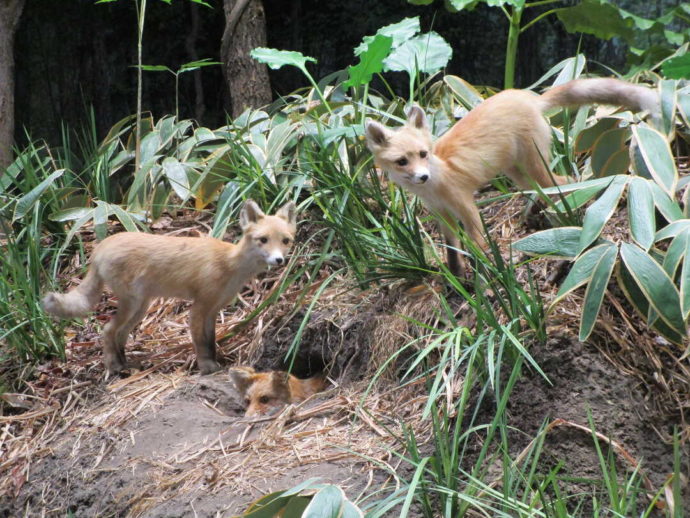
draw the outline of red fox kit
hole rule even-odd
[[[118,233],[103,240],[93,252],[89,271],[80,285],[66,294],[49,293],[42,299],[45,310],[60,317],[67,318],[86,315],[99,299],[105,283],[119,299],[117,312],[104,328],[103,339],[104,361],[109,373],[117,373],[126,368],[125,345],[129,333],[143,318],[153,297],[172,297],[194,301],[190,313],[190,329],[200,371],[204,374],[217,371],[220,367],[216,360],[215,331],[215,320],[221,308],[230,302],[245,283],[270,265],[277,266],[283,264],[293,241],[296,225],[295,205],[291,201],[278,210],[274,216],[265,215],[254,201],[248,200],[241,209],[240,220],[243,235],[237,245],[206,237],[175,237],[133,232]]]
[[[299,402],[323,390],[325,386],[325,381],[323,377],[317,376],[307,379],[299,379],[289,373],[278,371],[274,371],[258,373],[251,367],[234,367],[229,370],[230,377],[244,401],[246,409],[245,415],[249,417],[273,412],[286,404]]]
[[[545,164],[549,164],[551,129],[544,116],[544,112],[555,107],[573,107],[594,103],[621,105],[639,111],[645,110],[655,115],[659,110],[659,99],[653,90],[615,79],[580,79],[552,88],[541,96],[525,90],[506,90],[487,99],[471,111],[433,144],[431,135],[424,112],[416,106],[409,111],[406,124],[396,132],[372,120],[366,123],[366,139],[377,165],[388,173],[392,180],[421,198],[425,205],[439,217],[443,233],[448,243],[448,266],[456,275],[462,273],[462,265],[457,253],[458,243],[454,232],[459,219],[467,233],[479,246],[486,247],[480,216],[472,194],[500,173],[505,173],[522,189],[532,189],[531,179],[543,188],[566,182],[565,177],[552,178]]]

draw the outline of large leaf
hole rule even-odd
[[[29,212],[44,192],[51,187],[55,180],[63,175],[66,169],[60,169],[55,171],[42,181],[30,191],[18,199],[15,205],[13,218],[12,221],[14,222],[20,219]]]
[[[654,200],[655,205],[667,221],[672,222],[682,218],[683,214],[679,205],[660,187],[654,181],[648,185],[650,185]]]
[[[556,14],[568,32],[591,34],[599,38],[608,40],[615,36],[619,36],[629,43],[633,43],[636,31],[644,26],[649,27],[644,20],[616,7],[613,3],[607,0],[580,0],[576,5],[556,10]]]
[[[623,263],[619,261],[617,269],[617,279],[622,291],[637,313],[642,319],[646,319],[650,308],[648,301]],[[678,344],[682,344],[683,340],[683,336],[671,328],[662,320],[657,318],[651,327],[672,342]]]
[[[580,256],[572,266],[568,275],[562,284],[555,298],[551,303],[551,307],[558,303],[561,299],[574,290],[590,281],[597,265],[605,254],[609,253],[610,249],[617,249],[613,243],[605,242],[592,248]]]
[[[411,18],[405,18],[399,22],[382,27],[377,32],[375,36],[365,36],[362,43],[354,49],[355,55],[359,55],[367,50],[369,44],[375,39],[376,35],[382,35],[392,38],[392,48],[396,48],[411,38],[420,31],[420,22],[419,17],[413,17]]]
[[[605,117],[598,120],[596,123],[580,132],[577,136],[575,142],[575,153],[581,153],[591,151],[597,140],[603,133],[612,129],[620,124],[621,120],[614,117]]]
[[[185,166],[173,157],[166,157],[162,163],[163,171],[171,186],[177,195],[181,198],[182,202],[186,201],[190,195],[189,182]]]
[[[514,249],[521,251],[530,255],[539,256],[547,255],[556,258],[572,258],[576,257],[579,251],[580,236],[582,231],[581,227],[559,227],[537,232],[519,240],[512,245]]]
[[[659,130],[668,137],[672,136],[674,128],[674,122],[677,105],[677,96],[676,81],[670,80],[663,80],[659,82],[659,89],[661,105],[661,118]]]
[[[630,183],[628,197],[628,216],[630,222],[631,234],[636,243],[644,250],[648,250],[654,242],[654,238],[656,230],[655,219],[655,208],[653,194],[651,190],[649,181],[638,177],[633,177]]]
[[[250,52],[250,56],[254,59],[269,66],[272,69],[279,69],[286,65],[294,66],[306,72],[306,63],[309,61],[316,63],[316,59],[308,56],[304,56],[302,53],[295,51],[288,51],[269,48],[260,47],[254,49]]]
[[[305,518],[339,518],[345,497],[344,493],[338,486],[332,485],[326,485],[312,497],[311,501],[301,517]]]
[[[690,242],[690,227],[688,227],[674,238],[669,245],[663,261],[662,266],[671,279],[675,278],[677,269],[685,259],[685,255],[687,251],[687,247]]]
[[[646,166],[652,177],[657,183],[670,196],[674,195],[676,186],[678,179],[678,174],[672,152],[666,138],[660,132],[649,127],[635,126],[632,129],[638,144],[640,152]]]
[[[655,242],[674,237],[690,228],[690,219],[678,219],[657,232],[655,236]]]
[[[617,128],[617,127],[602,133],[597,139],[593,146],[591,161],[591,165],[593,173],[597,177],[613,176],[619,174],[625,174],[628,170],[630,163],[629,153],[626,145],[626,141],[630,136],[630,130],[627,128]]]
[[[558,74],[558,75],[552,86],[556,86],[564,82],[579,77],[586,63],[586,58],[581,54],[566,59],[555,65],[534,83],[526,88],[531,90],[541,84],[554,75]]]
[[[405,71],[411,76],[415,75],[417,71],[432,74],[445,67],[452,57],[452,50],[449,44],[439,35],[433,31],[428,33],[419,35],[409,39],[393,51],[384,61],[384,69],[388,71]]]
[[[383,62],[390,52],[394,40],[389,36],[377,34],[369,44],[367,50],[359,55],[360,61],[358,65],[347,67],[348,75],[349,79],[342,84],[346,87],[356,87],[370,82],[374,74],[382,72],[383,66]]]
[[[579,340],[584,341],[589,337],[594,327],[609,280],[613,271],[617,255],[617,246],[608,246],[607,248],[595,265],[585,295],[579,333]]]
[[[621,246],[621,257],[631,275],[649,303],[651,307],[659,316],[667,324],[678,333],[686,335],[685,326],[680,304],[680,296],[678,290],[664,270],[652,257],[635,245],[624,242]]]
[[[562,212],[566,210],[566,206],[570,210],[576,209],[584,205],[605,188],[605,185],[591,185],[563,196],[563,199],[559,199],[549,211],[558,212]]]
[[[629,176],[621,175],[614,177],[609,186],[596,202],[593,203],[586,211],[583,222],[582,233],[580,239],[580,252],[584,251],[586,248],[598,238],[604,226],[615,210],[622,195],[624,189],[630,178]]]
[[[668,59],[662,65],[661,69],[664,76],[670,79],[690,79],[690,53],[685,53],[685,54]]]
[[[443,80],[454,94],[467,109],[472,109],[483,101],[483,98],[474,86],[473,86],[466,81],[459,77],[450,75],[446,75]]]

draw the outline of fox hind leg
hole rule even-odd
[[[108,370],[112,374],[117,374],[128,367],[125,354],[125,346],[130,332],[141,320],[147,311],[150,300],[145,298],[129,297],[120,297],[118,308],[116,313],[104,328],[103,335],[103,344],[104,362]]]
[[[221,368],[216,358],[215,323],[216,317],[220,309],[215,307],[209,308],[201,304],[195,303],[190,310],[190,326],[192,338],[197,358],[197,363],[202,374],[209,374],[217,371]]]

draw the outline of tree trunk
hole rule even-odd
[[[226,21],[226,25],[222,40],[221,50],[224,72],[229,90],[233,117],[237,116],[249,107],[257,108],[270,102],[271,96],[267,67],[251,58],[249,53],[253,48],[266,46],[266,22],[262,0],[224,0],[224,6]]]
[[[14,37],[25,0],[0,0],[0,176],[4,175],[5,170],[12,162],[13,157],[12,148],[14,141]]]

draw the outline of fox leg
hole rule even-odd
[[[483,226],[479,210],[475,203],[472,193],[464,194],[457,200],[457,207],[458,217],[462,224],[465,231],[478,246],[484,250],[487,250],[487,244],[483,234]]]
[[[149,299],[135,298],[131,297],[120,297],[118,308],[116,313],[104,328],[103,335],[103,344],[104,362],[108,371],[112,374],[116,374],[126,368],[127,364],[125,354],[125,345],[129,334],[132,329],[143,317],[148,307]]]
[[[457,224],[453,225],[446,216],[440,221],[441,229],[446,241],[447,246],[446,250],[447,264],[451,273],[457,277],[464,277],[466,271],[464,258],[458,252],[460,245],[455,232]]]
[[[208,374],[220,370],[220,366],[216,359],[215,326],[215,322],[219,309],[215,307],[210,308],[195,302],[190,311],[190,326],[192,338],[197,358],[197,363],[202,374]]]

